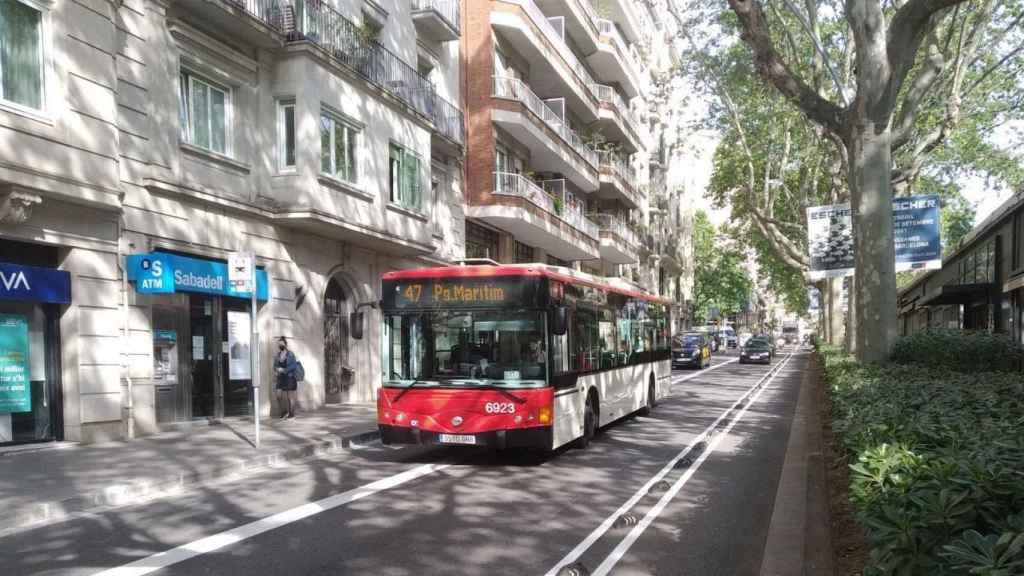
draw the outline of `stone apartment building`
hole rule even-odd
[[[390,269],[445,263],[462,254],[462,177],[463,125],[459,91],[460,4],[446,0],[246,0],[53,0],[0,0],[0,274],[26,280],[31,287],[0,282],[0,361],[11,371],[7,390],[0,389],[0,443],[61,439],[85,442],[154,432],[175,421],[252,414],[251,378],[234,337],[247,333],[249,300],[225,285],[226,259],[234,251],[254,252],[259,270],[259,343],[263,383],[270,382],[273,341],[285,335],[306,367],[305,405],[373,399],[380,323],[369,304],[376,301],[379,274]],[[348,337],[348,313],[360,307],[367,312],[363,340]],[[167,270],[166,283],[156,292],[142,287],[141,279]],[[269,386],[263,385],[260,410],[270,414]]]

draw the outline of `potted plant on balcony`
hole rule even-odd
[[[556,215],[561,216],[563,212],[563,203],[561,198],[555,197],[553,199],[553,208]]]

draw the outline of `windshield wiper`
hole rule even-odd
[[[397,403],[405,393],[412,389],[412,388],[418,384],[424,383],[428,383],[427,381],[419,380],[413,380],[410,384],[401,391],[392,401],[392,403]]]
[[[519,397],[511,393],[510,391],[503,387],[497,386],[493,384],[484,384],[479,386],[479,389],[484,389],[489,390],[496,391],[500,393],[510,399],[519,404],[525,404],[527,400]]]

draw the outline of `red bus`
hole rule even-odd
[[[669,301],[642,293],[624,282],[595,277],[565,268],[540,264],[455,266],[388,272],[382,278],[383,349],[382,354],[383,381],[378,396],[378,423],[384,444],[437,444],[524,447],[550,451],[571,442],[585,448],[599,427],[636,412],[647,413],[668,393],[671,375]]]

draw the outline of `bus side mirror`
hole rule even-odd
[[[363,338],[363,321],[364,313],[356,311],[350,314],[350,334],[353,339],[360,340]]]
[[[564,306],[557,306],[552,313],[552,331],[554,335],[559,336],[565,335],[567,331],[567,308]]]

